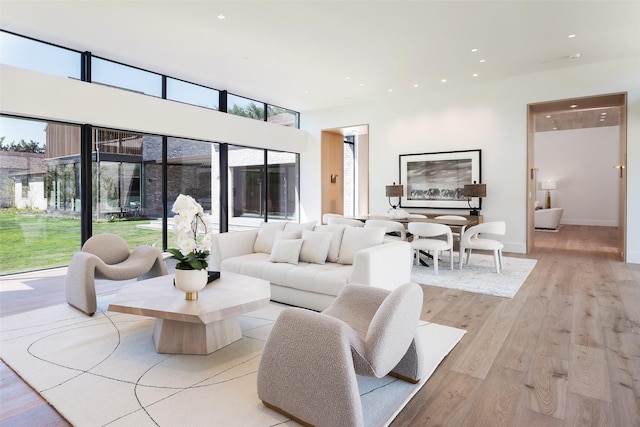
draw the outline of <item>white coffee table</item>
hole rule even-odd
[[[108,310],[118,312],[156,318],[153,337],[157,353],[186,354],[208,354],[242,338],[242,334],[237,316],[244,313],[266,307],[270,299],[270,286],[268,281],[229,272],[222,272],[220,278],[210,283],[200,292],[198,300],[185,300],[185,294],[173,286],[174,275],[157,277],[124,285],[110,304]]]

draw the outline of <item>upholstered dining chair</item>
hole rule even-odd
[[[404,225],[399,222],[387,220],[373,219],[369,219],[365,221],[365,228],[371,228],[376,227],[381,228],[385,228],[385,238],[393,240],[407,240],[406,230]]]
[[[479,224],[471,227],[465,231],[460,240],[459,261],[460,270],[463,265],[463,258],[466,251],[466,264],[468,264],[473,249],[493,251],[496,270],[498,274],[503,267],[502,256],[503,243],[497,240],[481,237],[480,234],[504,235],[506,231],[506,223],[503,221],[493,221]]]
[[[323,224],[327,224],[330,222],[328,222],[330,218],[343,218],[344,216],[340,214],[330,213],[324,213],[322,217],[322,222]]]
[[[439,252],[449,251],[451,269],[453,270],[453,238],[451,229],[447,225],[435,223],[419,222],[409,222],[408,227],[408,231],[414,236],[411,242],[411,246],[414,253],[414,260],[419,261],[420,251],[431,252],[433,257],[434,274],[438,274],[438,264]],[[432,237],[445,236],[445,240]]]
[[[118,235],[109,233],[104,233],[93,236],[87,240],[80,251],[73,255],[67,270],[65,281],[65,291],[67,303],[90,316],[96,312],[97,304],[95,285],[95,279],[125,280],[137,278],[139,280],[160,276],[168,274],[167,267],[162,253],[159,249],[146,245],[138,246],[132,252],[124,239]]]
[[[467,220],[467,218],[462,216],[456,215],[439,215],[441,216],[436,216],[435,219],[450,220]],[[453,238],[454,236],[454,241],[459,241],[462,235],[463,235],[466,228],[466,225],[462,225],[458,231],[453,231],[452,229]]]
[[[351,218],[337,217],[329,217],[327,223],[330,225],[346,225],[356,227],[364,227],[364,222],[360,220]]]
[[[265,405],[305,425],[322,426],[364,426],[364,417],[356,374],[380,378],[389,375],[413,383],[418,383],[424,374],[423,354],[416,336],[417,324],[422,309],[423,295],[421,287],[414,283],[407,283],[392,291],[365,285],[347,284],[331,305],[321,313],[299,308],[287,308],[281,312],[266,342],[259,366],[257,383],[258,395]]]

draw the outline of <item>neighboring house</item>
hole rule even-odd
[[[0,152],[0,208],[25,208],[42,210],[47,209],[47,199],[45,193],[45,176],[47,171],[44,154],[6,151]]]

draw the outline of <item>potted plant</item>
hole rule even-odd
[[[197,299],[199,290],[206,286],[208,277],[207,271],[209,251],[212,243],[212,223],[211,216],[204,213],[202,206],[190,196],[179,194],[171,210],[175,213],[173,231],[176,235],[176,243],[179,248],[170,248],[166,250],[173,255],[169,258],[177,260],[175,276],[175,286],[186,293],[186,299]]]

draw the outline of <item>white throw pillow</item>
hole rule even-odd
[[[346,225],[339,225],[324,225],[315,227],[315,231],[331,232],[333,235],[329,251],[327,257],[327,261],[332,262],[337,262],[344,231],[347,227]]]
[[[321,264],[325,264],[332,241],[333,233],[329,232],[319,232],[307,230],[303,230],[302,237],[303,242],[299,257],[300,261]]]
[[[279,239],[274,242],[269,261],[277,263],[287,263],[297,265],[299,260],[299,256],[303,242],[303,239]]]
[[[382,244],[385,234],[385,229],[377,227],[366,229],[368,228],[354,227],[347,227],[344,232],[341,245],[338,260],[338,264],[353,264],[354,258],[357,251],[381,244]]]
[[[304,230],[313,230],[315,225],[316,225],[317,221],[313,221],[313,222],[304,223],[300,223],[290,222],[286,223],[284,230],[286,232],[292,232],[296,231],[300,233]]]
[[[278,230],[283,230],[285,226],[285,222],[276,222],[272,223],[262,222],[258,231],[258,235],[254,244],[254,252],[266,253],[270,253],[274,242],[275,235]]]

